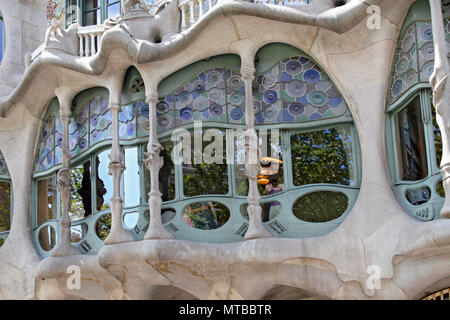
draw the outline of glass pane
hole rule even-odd
[[[137,224],[139,218],[139,214],[138,212],[134,212],[132,213],[128,213],[124,215],[124,223],[126,227],[130,229],[134,228]]]
[[[1,62],[3,57],[4,41],[4,24],[3,19],[0,19],[0,62]]]
[[[69,229],[71,229],[71,242],[73,243],[77,243],[81,241],[87,233],[88,227],[85,223],[76,226],[73,226]]]
[[[139,205],[140,197],[140,182],[139,175],[138,152],[138,147],[125,149],[125,161],[126,169],[124,172],[124,194],[125,202],[124,200],[125,207],[135,206]]]
[[[102,240],[105,240],[108,236],[110,232],[111,228],[111,214],[106,214],[101,217],[98,220],[96,224],[96,233],[98,237]]]
[[[89,216],[92,212],[92,207],[91,202],[92,202],[91,179],[91,170],[90,161],[88,161],[72,169],[71,170],[72,187],[71,200],[71,206],[70,217],[71,221],[75,221]]]
[[[85,0],[85,11],[91,10],[97,8],[99,8],[101,3],[101,0]]]
[[[44,226],[39,232],[39,243],[42,249],[46,251],[48,251],[52,249],[55,245],[55,231],[53,227],[49,226]]]
[[[432,102],[431,103],[432,114],[433,126],[434,140],[435,148],[436,164],[438,168],[440,167],[440,163],[442,158],[442,138],[440,129],[436,120],[436,111],[434,106]]]
[[[202,138],[204,132],[198,134],[197,139],[202,139],[202,149],[195,155],[194,153],[195,143],[191,144],[194,146],[191,151],[191,163],[183,161],[183,187],[185,196],[192,196],[208,194],[228,194],[228,166],[226,162],[226,140],[225,131],[216,130],[217,135],[209,141],[205,141]],[[194,141],[194,134],[191,134],[192,141]],[[205,163],[207,161],[212,163]]]
[[[436,191],[440,197],[445,198],[445,191],[443,187],[442,181],[439,181],[436,185]]]
[[[101,16],[101,10],[99,9],[96,10],[88,12],[85,13],[85,18],[84,22],[85,26],[101,24],[102,23]]]
[[[224,224],[227,222],[230,216],[230,212],[226,206],[220,203],[209,201],[199,202],[193,203],[185,207],[183,211],[183,219],[185,223],[195,228],[200,229],[207,230],[220,228]]]
[[[284,188],[283,161],[282,163],[283,152],[281,142],[281,138],[278,130],[272,130],[267,132],[260,130],[259,135],[259,145],[261,152],[260,158],[261,170],[258,176],[258,187],[261,195],[272,195],[282,191]]]
[[[174,218],[176,214],[176,210],[172,208],[162,208],[161,211],[161,216],[162,224],[165,224],[169,222]],[[147,209],[144,213],[144,218],[148,221],[150,222],[150,214],[148,210]]]
[[[407,107],[397,114],[395,118],[397,134],[396,139],[397,150],[398,154],[399,174],[400,179],[411,181],[419,180],[425,178],[427,174],[426,147],[424,135],[424,129],[422,121],[421,112],[420,98],[418,95]]]
[[[281,209],[281,204],[277,201],[270,201],[272,202],[267,202],[261,203],[262,209],[262,221],[265,222],[269,221],[275,218],[280,213]],[[247,210],[248,208],[248,204],[246,203],[242,205],[241,204],[240,211],[244,218],[249,219]]]
[[[174,165],[171,154],[173,149],[173,141],[168,141],[166,142],[162,142],[161,144],[164,149],[159,153],[163,158],[164,163],[162,167],[159,172],[159,189],[162,194],[162,200],[165,201],[173,200],[175,197],[175,176]],[[145,194],[144,196],[147,202],[148,200],[148,194],[150,191],[150,174],[149,170],[145,166],[144,172],[145,190]]]
[[[107,11],[107,17],[109,18],[113,18],[121,14],[120,2],[108,6]],[[110,2],[112,2],[111,0]]]
[[[0,181],[0,232],[7,231],[10,229],[10,219],[11,199],[11,190],[10,183]]]
[[[43,180],[38,181],[38,225],[39,225],[50,219],[56,219],[57,215],[57,187],[56,176]]]
[[[96,158],[97,171],[96,188],[96,210],[101,211],[110,208],[110,200],[113,194],[113,180],[112,176],[108,174],[109,169],[108,168],[110,162],[109,155],[111,150],[105,150],[99,154]]]
[[[341,128],[333,128],[317,131],[292,134],[290,139],[291,145],[291,153],[293,180],[294,185],[298,186],[317,183],[326,183],[344,185],[353,185],[355,182],[353,164],[352,137],[350,133],[350,127],[343,127]]]
[[[293,212],[296,217],[302,221],[315,222],[325,222],[330,221],[339,217],[347,210],[348,204],[348,199],[344,193],[328,191],[317,191],[305,195],[296,200],[293,206]]]
[[[236,193],[241,196],[247,196],[248,192],[248,179],[246,175],[245,165],[246,161],[246,155],[245,140],[244,136],[242,132],[236,130],[235,132],[234,159],[235,163],[234,167],[236,184]]]
[[[431,197],[431,192],[430,188],[426,187],[421,187],[423,188],[411,189],[407,190],[406,193],[406,198],[411,204],[416,206],[419,205],[426,203]]]

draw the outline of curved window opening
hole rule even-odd
[[[192,203],[186,206],[183,211],[183,219],[186,224],[190,226],[198,229],[207,230],[217,229],[223,226],[228,220],[230,216],[230,212],[228,208],[224,205],[220,203],[211,201],[205,201],[201,202]]]
[[[344,194],[339,192],[323,191],[317,191],[305,195],[296,200],[293,207],[294,216],[303,221],[314,222],[327,222],[339,218],[347,209],[349,200]]]

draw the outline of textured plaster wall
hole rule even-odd
[[[218,16],[210,21],[182,50],[171,52],[155,60],[142,64],[135,64],[128,48],[122,45],[120,39],[108,43],[109,56],[74,60],[71,56],[48,53],[44,58],[59,58],[60,63],[33,67],[22,95],[15,98],[7,118],[0,118],[0,147],[9,167],[14,190],[14,216],[10,234],[4,246],[0,248],[0,297],[48,299],[68,298],[105,299],[197,298],[202,299],[250,299],[310,296],[339,299],[411,299],[423,297],[427,291],[450,287],[450,220],[438,220],[425,223],[414,220],[403,211],[391,189],[385,146],[385,99],[396,40],[404,18],[412,0],[395,1],[385,0],[380,3],[382,11],[381,30],[367,30],[365,19],[342,35],[319,27],[277,21],[276,15],[271,19],[247,15],[243,13]],[[75,94],[86,88],[97,86],[112,87],[117,76],[134,64],[143,76],[148,88],[173,72],[198,60],[222,53],[242,53],[242,48],[250,46],[255,50],[271,42],[284,42],[299,48],[313,57],[325,69],[346,99],[354,117],[361,145],[362,182],[358,200],[345,221],[334,231],[322,237],[302,239],[261,239],[229,244],[212,244],[175,240],[150,240],[105,246],[97,256],[77,256],[39,260],[30,238],[30,204],[32,165],[41,121],[47,106],[58,88],[66,88]],[[65,286],[67,265],[80,264],[82,272],[82,290],[68,290]],[[381,290],[370,290],[364,285],[368,277],[367,267],[374,264],[381,268]],[[104,67],[100,73],[93,71],[100,65]]]

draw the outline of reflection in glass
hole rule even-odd
[[[445,192],[443,186],[442,181],[439,181],[436,186],[436,191],[440,197],[445,198]]]
[[[0,181],[0,232],[8,231],[10,228],[10,219],[11,199],[11,190],[10,183],[6,182]]]
[[[440,163],[442,158],[442,139],[441,132],[438,125],[436,118],[436,111],[434,106],[432,102],[431,103],[432,116],[434,140],[435,148],[436,164],[438,168],[440,167]]]
[[[139,214],[138,212],[134,212],[132,213],[128,213],[124,215],[124,223],[126,227],[130,229],[134,228],[137,224],[139,216]]]
[[[296,200],[293,206],[293,213],[299,220],[310,222],[325,222],[330,221],[339,217],[345,212],[348,206],[348,199],[344,193],[328,191],[317,191],[305,195]]]
[[[57,187],[56,176],[49,177],[51,178],[38,181],[38,225],[39,225],[50,219],[56,219],[57,215]]]
[[[87,233],[88,227],[86,224],[82,224],[75,226],[71,226],[71,242],[73,243],[77,243],[81,241]]]
[[[0,238],[0,247],[3,246],[3,245],[5,241],[3,238]]]
[[[224,205],[220,203],[209,201],[203,201],[190,204],[184,208],[183,213],[183,219],[185,223],[195,228],[199,229],[208,230],[215,229],[219,228],[227,222],[230,216],[229,209]]]
[[[176,214],[176,210],[172,208],[164,208],[161,210],[161,214],[162,224],[165,224],[169,222],[174,218]]]
[[[52,249],[55,245],[55,231],[53,227],[51,226],[45,226],[39,230],[39,243],[42,249],[46,251],[48,251]]]
[[[423,204],[427,202],[431,197],[431,192],[430,188],[426,187],[421,187],[423,188],[411,189],[407,190],[406,193],[406,197],[408,201],[409,202],[415,206]]]
[[[162,201],[169,201],[175,199],[175,176],[174,165],[171,154],[173,149],[173,141],[167,141],[160,143],[164,149],[160,151],[160,156],[162,157],[164,162],[162,167],[159,172],[159,189],[162,194]],[[146,200],[148,201],[148,194],[150,191],[150,174],[149,170],[145,167],[144,173],[145,189],[146,194],[145,195]]]
[[[396,130],[396,145],[398,154],[399,174],[400,179],[410,181],[414,181],[422,179],[427,176],[426,146],[425,143],[424,130],[421,113],[420,97],[418,95],[409,105],[395,116]]]
[[[349,127],[341,127],[309,132],[301,132],[292,134],[290,139],[291,145],[292,169],[294,185],[299,186],[318,183],[326,183],[344,185],[353,185],[355,182],[353,165],[352,138]]]
[[[265,130],[259,130],[259,145],[261,152],[260,158],[261,170],[258,177],[258,187],[261,195],[272,195],[281,192],[284,188],[283,163],[282,159],[283,155],[283,151],[278,130],[271,130],[270,133]]]
[[[105,214],[99,218],[96,224],[96,233],[98,237],[102,240],[105,240],[108,236],[110,232],[111,228],[111,214]]]
[[[102,10],[98,9],[96,10],[95,10],[88,12],[85,13],[85,17],[84,24],[85,26],[94,25],[100,24],[102,22],[101,19],[101,11]]]
[[[91,181],[91,170],[90,161],[86,161],[86,162],[73,168],[70,170],[71,174],[72,187],[71,200],[71,206],[70,217],[71,221],[75,221],[83,218],[89,216],[92,212],[92,208],[91,204],[92,200]]]
[[[120,1],[114,4],[108,5],[107,10],[107,18],[113,18],[121,14],[121,12]],[[109,1],[109,3],[113,2],[114,1]]]
[[[124,197],[125,199],[124,203],[125,207],[130,207],[139,205],[140,197],[140,182],[139,175],[138,152],[138,148],[136,147],[125,149],[125,162],[126,168],[123,175],[124,179]]]
[[[213,137],[211,141],[203,141],[201,150],[196,156],[195,151],[195,145],[191,152],[191,163],[183,162],[183,188],[185,196],[192,196],[210,194],[228,194],[228,166],[226,162],[226,140],[225,131],[215,129],[218,135]],[[211,156],[212,163],[206,163],[204,155]],[[197,164],[196,157],[201,153],[202,155],[202,162]],[[203,134],[202,131],[196,139],[200,139]],[[191,133],[192,141],[196,138]],[[212,146],[218,146],[216,148]]]
[[[261,203],[262,210],[261,217],[263,222],[266,222],[271,220],[275,218],[280,213],[281,209],[281,204],[277,201],[272,201],[270,202],[265,202]],[[241,204],[240,210],[241,214],[248,220],[249,219],[248,214],[247,207],[248,209],[248,204],[246,203],[242,205]]]
[[[105,150],[96,157],[97,167],[96,192],[96,211],[102,211],[110,208],[110,200],[113,194],[113,180],[112,176],[108,174],[109,170],[109,166],[110,160],[109,158],[110,150]]]

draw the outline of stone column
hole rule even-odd
[[[111,152],[109,156],[110,159],[109,170],[108,174],[113,176],[113,195],[110,200],[111,212],[111,228],[110,233],[104,241],[105,245],[132,241],[134,240],[130,232],[124,229],[122,224],[123,202],[120,191],[120,184],[122,175],[125,167],[119,141],[119,121],[118,116],[120,109],[120,103],[110,101],[110,105],[109,110],[111,110],[112,114],[113,135]],[[110,93],[111,96],[114,93]]]
[[[441,131],[442,139],[442,159],[440,165],[443,178],[443,185],[445,192],[445,202],[440,215],[445,218],[450,218],[450,143],[449,139],[450,121],[450,82],[448,78],[450,74],[450,69],[447,57],[447,52],[446,33],[444,29],[441,4],[441,0],[430,0],[435,56],[434,71],[430,79],[430,83],[433,89],[433,95],[434,105],[436,109],[436,120]]]
[[[247,59],[242,58],[243,61],[252,61],[252,66],[242,67],[241,70],[241,75],[245,85],[245,106],[246,128],[245,132],[246,144],[246,154],[247,154],[245,166],[249,184],[248,197],[248,206],[249,226],[245,236],[245,240],[260,238],[272,237],[273,235],[263,227],[261,216],[262,210],[260,203],[261,199],[258,188],[257,182],[257,178],[260,168],[258,153],[258,138],[256,132],[254,122],[255,124],[254,106],[252,92],[252,83],[255,77],[254,78],[255,69],[253,65],[253,54],[251,58],[247,57]]]
[[[147,151],[145,154],[145,164],[150,173],[150,179],[151,183],[149,197],[150,224],[146,233],[144,239],[172,239],[175,237],[163,227],[161,217],[162,195],[159,189],[159,172],[163,165],[163,159],[160,155],[160,152],[163,148],[158,140],[157,133],[157,129],[156,106],[158,102],[158,97],[157,90],[155,89],[148,93],[146,101],[149,106],[149,138],[147,147]]]
[[[71,223],[69,215],[71,207],[71,187],[72,189],[71,180],[70,167],[71,157],[69,152],[68,133],[68,128],[71,117],[71,108],[72,96],[66,96],[60,100],[60,119],[62,123],[63,134],[62,151],[62,166],[58,173],[58,191],[60,194],[62,202],[59,233],[59,240],[57,245],[51,253],[51,256],[56,257],[76,255],[80,254],[79,250],[71,245]]]

